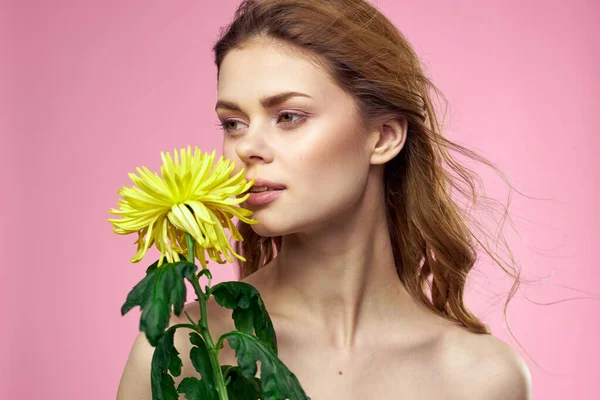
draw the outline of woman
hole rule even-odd
[[[444,139],[428,93],[435,88],[424,75],[416,53],[395,27],[377,10],[362,0],[268,0],[245,1],[213,50],[218,70],[218,98],[216,111],[224,131],[223,156],[236,161],[236,171],[246,168],[248,179],[256,179],[255,192],[267,185],[280,190],[252,196],[242,206],[253,211],[260,224],[239,226],[245,240],[235,246],[248,260],[240,265],[240,279],[258,288],[276,329],[280,358],[297,377],[311,399],[481,399],[523,400],[531,398],[530,372],[516,351],[490,334],[488,328],[469,312],[462,299],[466,278],[476,259],[471,232],[449,194],[449,185],[458,186],[442,166],[443,160],[473,187],[468,170],[452,159],[444,147],[451,147],[473,157],[471,152]],[[150,361],[154,350],[141,333],[135,342],[119,387],[119,400],[150,398]],[[210,302],[208,313],[213,339],[234,328],[230,311]],[[183,373],[175,381],[196,375],[188,357],[190,346],[187,331],[178,329],[175,343],[184,361]],[[232,350],[227,345],[220,352],[221,364],[237,364]],[[189,302],[185,311],[199,320],[198,302]],[[172,317],[172,324],[188,322],[184,314]]]

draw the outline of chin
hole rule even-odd
[[[261,222],[261,223],[253,225],[251,225],[252,230],[257,234],[263,237],[272,237],[281,236],[285,234],[281,229],[271,229],[271,227]]]
[[[281,218],[274,217],[273,215],[269,216],[267,214],[269,213],[263,213],[263,215],[259,212],[252,217],[260,222],[257,224],[250,225],[252,230],[257,234],[263,237],[273,237],[282,236],[290,233],[290,227],[289,229],[290,220],[281,220]]]

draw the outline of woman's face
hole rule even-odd
[[[369,170],[369,155],[368,136],[359,124],[353,99],[331,81],[323,70],[300,56],[296,56],[272,45],[261,44],[231,51],[222,62],[218,86],[218,101],[216,111],[224,127],[223,156],[236,162],[234,174],[246,167],[246,179],[262,178],[287,187],[276,200],[266,205],[255,206],[244,203],[239,205],[254,212],[254,217],[261,223],[251,226],[259,235],[269,237],[299,232],[312,233],[343,221],[356,205],[364,191]],[[262,99],[288,92],[299,92],[306,96],[291,96],[278,104],[266,104]]]

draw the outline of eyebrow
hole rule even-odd
[[[282,103],[293,97],[302,97],[313,98],[306,94],[299,92],[291,91],[289,92],[285,92],[274,95],[261,98],[260,101],[261,105],[265,108],[271,108],[281,104]],[[241,109],[236,103],[223,100],[220,100],[216,102],[215,111],[220,108],[221,108],[233,111],[241,111]]]

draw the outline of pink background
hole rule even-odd
[[[126,175],[141,164],[158,171],[161,152],[192,144],[207,150],[221,149],[222,134],[215,126],[216,77],[210,48],[217,38],[218,28],[229,21],[239,1],[32,1],[16,0],[0,7],[0,165],[3,176],[0,299],[4,311],[0,340],[0,399],[114,399],[125,361],[138,328],[139,308],[121,318],[119,311],[126,295],[158,254],[153,250],[139,265],[128,263],[135,252],[134,237],[113,234],[106,219],[119,198],[116,190],[131,183]],[[523,287],[509,308],[509,323],[518,340],[543,369],[537,367],[502,327],[501,301],[511,283],[486,262],[470,287],[468,299],[473,310],[491,325],[495,335],[519,348],[532,371],[535,399],[599,399],[598,294],[599,271],[594,249],[599,243],[598,185],[599,157],[593,157],[600,145],[599,125],[600,3],[592,1],[407,1],[379,0],[379,8],[408,36],[435,82],[450,100],[448,137],[476,149],[496,163],[526,195],[550,200],[532,200],[514,194],[511,212],[520,237],[507,227],[505,232],[526,278],[540,281]],[[504,201],[507,186],[489,170],[478,165],[489,195]],[[231,266],[213,266],[215,282],[235,279]],[[575,297],[579,300],[539,305]]]

